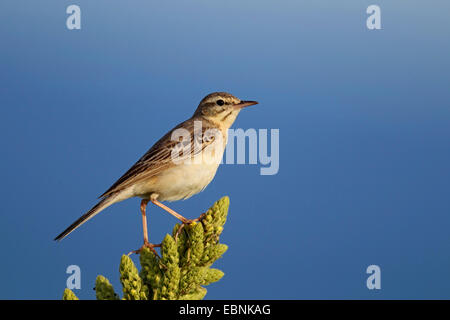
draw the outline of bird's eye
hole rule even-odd
[[[216,101],[216,104],[220,106],[223,106],[224,105],[224,101],[220,99]]]

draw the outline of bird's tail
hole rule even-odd
[[[54,240],[59,241],[66,237],[67,236],[76,229],[106,208],[114,203],[118,201],[117,196],[113,194],[104,198],[100,201],[86,213],[83,215],[73,223],[65,230],[54,239]]]

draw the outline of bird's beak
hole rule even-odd
[[[258,102],[256,101],[245,101],[241,100],[239,104],[235,104],[234,107],[234,108],[239,109],[243,109],[241,108],[247,107],[249,106],[258,104]]]

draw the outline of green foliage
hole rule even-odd
[[[67,288],[64,291],[63,296],[63,300],[79,300],[79,299],[73,292],[73,291]]]
[[[208,291],[203,286],[220,280],[224,274],[221,270],[211,268],[212,264],[224,254],[228,247],[219,243],[219,238],[226,220],[229,204],[229,197],[224,197],[219,200],[205,213],[200,221],[187,225],[176,224],[171,235],[167,234],[161,245],[161,257],[157,256],[147,248],[142,249],[139,257],[141,268],[140,273],[128,255],[122,255],[119,270],[123,293],[123,300],[202,300]],[[114,300],[119,299],[112,286],[106,278],[100,275],[96,279],[96,296],[98,300]],[[72,291],[65,289],[63,300],[71,300],[78,299]]]
[[[114,291],[113,287],[107,279],[101,275],[99,275],[96,280],[95,290],[96,292],[96,296],[97,300],[118,300],[119,298],[117,294]]]
[[[126,255],[123,255],[120,264],[119,268],[120,276],[120,281],[122,285],[123,289],[123,300],[147,300],[147,296],[148,290],[143,283],[139,275],[136,267],[130,257]]]

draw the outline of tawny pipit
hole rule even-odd
[[[91,209],[72,224],[54,240],[61,240],[81,225],[112,204],[133,197],[140,197],[144,239],[144,245],[153,249],[154,245],[148,242],[146,208],[149,201],[162,208],[186,224],[196,220],[189,220],[163,204],[159,201],[174,201],[188,198],[202,191],[214,178],[225,148],[228,136],[227,131],[234,121],[242,108],[256,104],[256,101],[243,101],[226,92],[217,92],[208,95],[201,101],[193,116],[170,131],[157,142],[121,177],[104,193],[100,196],[101,200]]]

